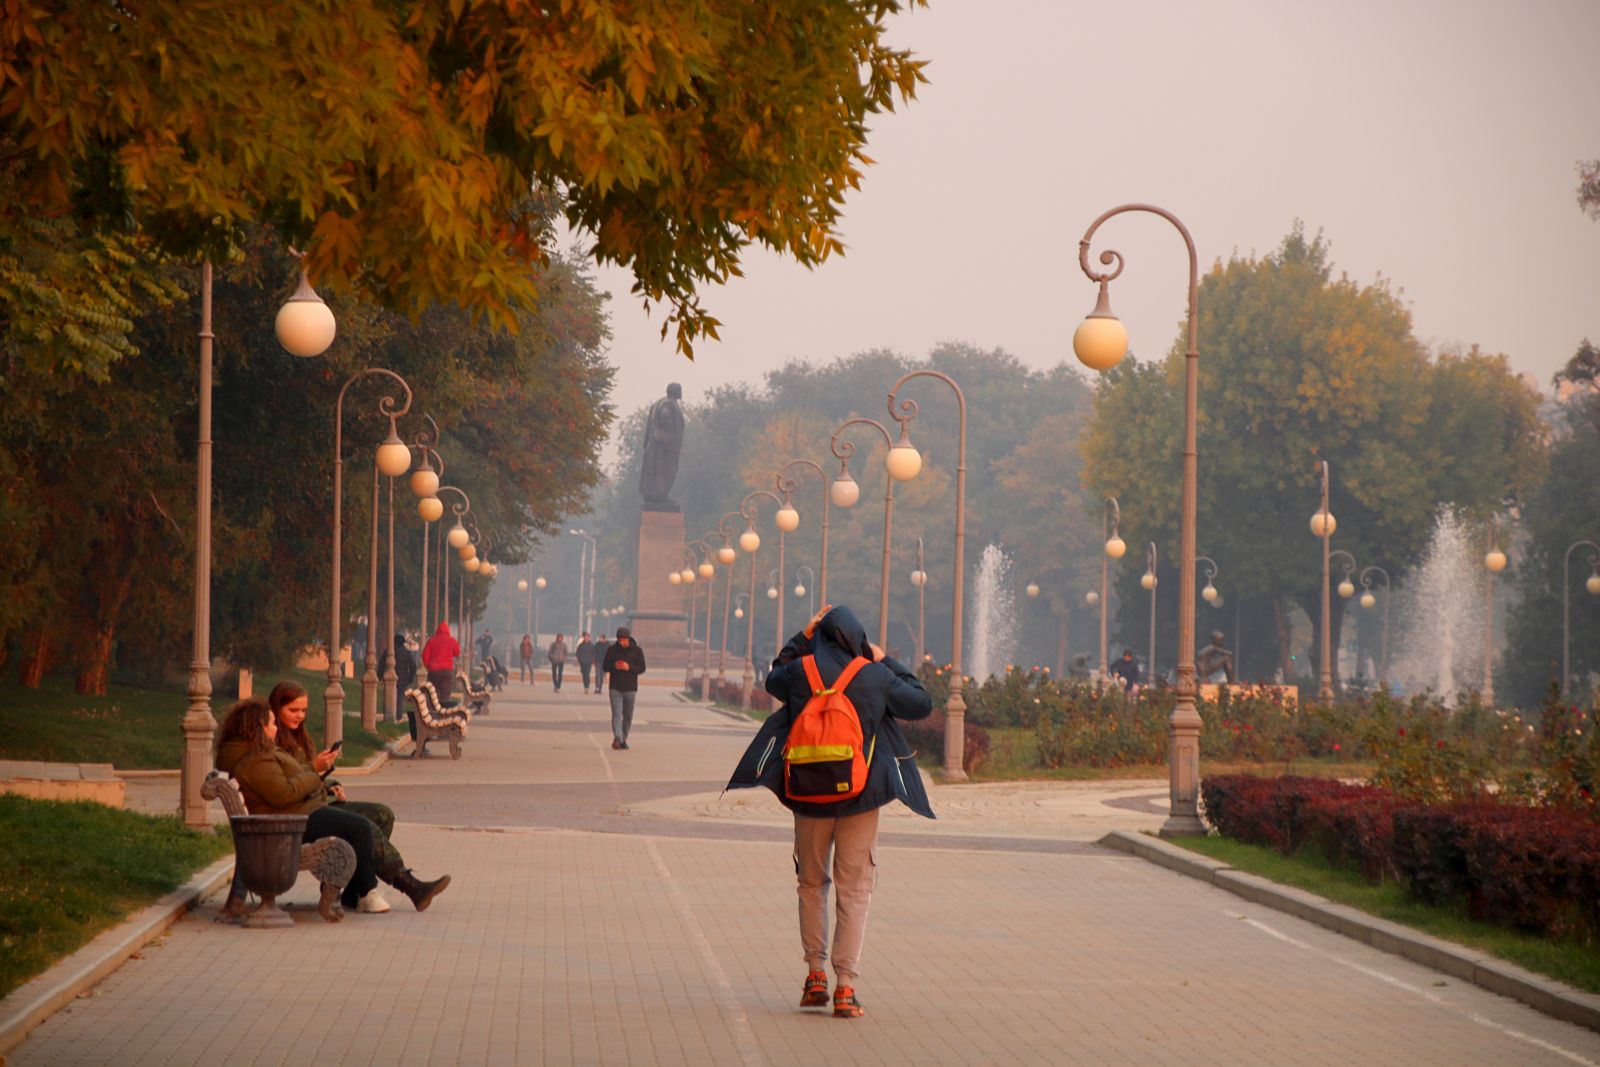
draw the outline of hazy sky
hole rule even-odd
[[[1330,240],[1335,268],[1365,283],[1382,274],[1403,291],[1421,340],[1431,345],[1479,343],[1546,381],[1586,335],[1600,341],[1600,228],[1575,207],[1575,160],[1600,156],[1600,109],[1593,86],[1600,0],[1122,0],[935,0],[893,23],[889,40],[929,60],[929,82],[910,106],[876,120],[863,189],[849,200],[842,230],[848,253],[812,273],[766,252],[748,257],[745,277],[703,296],[723,325],[721,342],[702,343],[692,366],[658,338],[661,313],[646,317],[621,271],[602,271],[599,283],[612,293],[612,360],[620,369],[615,400],[625,414],[680,380],[691,403],[717,383],[753,380],[794,356],[822,362],[881,345],[918,355],[944,339],[1006,349],[1033,367],[1070,359],[1070,334],[1093,303],[1093,289],[1076,264],[1077,241],[1098,213],[1130,200],[1156,203],[1181,217],[1195,236],[1202,269],[1232,253],[1271,252],[1298,218]],[[1140,352],[1157,355],[1172,341],[1183,313],[1186,262],[1177,232],[1154,216],[1124,216],[1102,227],[1095,248],[1117,247],[1128,259],[1112,300]]]

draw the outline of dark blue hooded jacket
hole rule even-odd
[[[824,683],[831,683],[857,655],[872,658],[863,626],[848,607],[834,607],[817,626],[813,639],[798,632],[775,659],[766,681],[766,691],[784,703],[764,723],[735,769],[727,788],[769,787],[785,806],[804,817],[835,818],[871,811],[897,799],[924,817],[935,818],[912,752],[895,719],[916,720],[929,716],[933,702],[914,674],[890,657],[863,667],[845,690],[861,721],[864,744],[873,755],[864,792],[849,800],[825,804],[792,801],[783,794],[783,754],[791,724],[813,694],[800,659],[813,654]]]

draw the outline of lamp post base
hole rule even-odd
[[[1209,832],[1199,813],[1199,737],[1202,725],[1191,687],[1180,680],[1179,692],[1170,723],[1169,745],[1170,813],[1159,832],[1163,838],[1204,836]]]
[[[1158,831],[1160,837],[1166,839],[1188,837],[1203,837],[1208,835],[1209,831],[1201,818],[1197,815],[1185,812],[1171,814]]]
[[[741,707],[748,710],[752,707],[751,701],[753,688],[753,674],[748,671],[742,675],[741,686]]]

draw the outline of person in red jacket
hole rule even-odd
[[[450,632],[447,622],[441,620],[435,632],[425,645],[422,652],[423,664],[428,673],[428,679],[434,686],[441,701],[449,698],[451,689],[455,662],[460,653],[460,646]]]

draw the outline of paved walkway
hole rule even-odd
[[[513,684],[473,726],[462,760],[400,761],[350,785],[352,797],[392,803],[401,821],[396,840],[423,877],[451,871],[453,887],[420,916],[401,900],[390,914],[323,925],[309,909],[314,887],[304,878],[290,899],[304,905],[290,931],[248,931],[213,923],[214,901],[14,1049],[12,1064],[582,1064],[587,1065],[1186,1064],[1600,1065],[1600,1035],[1547,1018],[1525,1007],[1090,842],[1108,829],[1158,826],[1164,782],[934,787],[935,824],[896,812],[886,819],[861,994],[870,1014],[850,1023],[796,1009],[801,976],[785,814],[768,794],[715,795],[754,727],[646,690],[629,752],[611,751],[606,701],[569,687],[561,696]]]

